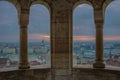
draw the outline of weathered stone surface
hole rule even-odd
[[[20,70],[10,71],[4,72],[0,72],[0,80],[50,80],[48,79],[50,76],[50,69],[33,69],[29,70],[30,69],[26,70]]]
[[[77,68],[73,70],[73,80],[119,80],[120,79],[119,74],[120,76],[120,71],[113,70],[101,69],[95,69],[85,68],[87,69],[83,68],[85,69],[81,68]]]
[[[73,74],[63,74],[67,72],[64,72],[64,70],[58,71],[55,78],[57,80],[120,80],[120,71],[118,70],[119,71],[115,70],[101,69],[85,68],[76,68],[73,70]],[[55,79],[51,79],[51,72],[49,71],[52,71],[48,68],[49,69],[36,69],[24,70],[20,70],[0,72],[0,80],[53,80]],[[67,73],[69,73],[68,71]]]
[[[104,5],[105,6],[106,6],[113,0],[7,0],[13,3],[16,7],[18,11],[19,16],[20,32],[21,37],[20,38],[20,61],[19,68],[21,69],[25,69],[27,70],[16,70],[4,72],[0,72],[0,80],[120,80],[120,77],[117,75],[120,75],[120,72],[118,71],[114,71],[97,69],[77,69],[73,70],[72,65],[72,41],[73,33],[72,35],[73,27],[72,18],[73,10],[76,4],[89,3],[93,6],[94,10],[94,17],[96,28],[96,62],[94,67],[97,68],[104,68],[103,59],[103,30],[104,16],[103,12],[105,9]],[[51,70],[49,69],[28,69],[29,68],[28,59],[28,50],[27,45],[28,41],[27,38],[28,34],[27,33],[28,29],[29,19],[30,6],[35,3],[38,4],[42,4],[44,5],[49,9],[51,17],[51,24],[50,29],[51,27],[51,34],[50,32],[51,38]],[[98,65],[98,62],[102,63]]]

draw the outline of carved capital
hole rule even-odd
[[[29,10],[23,9],[22,9],[20,14],[19,17],[19,22],[21,27],[24,26],[25,27],[26,26],[27,27],[29,23]]]
[[[103,20],[97,20],[95,21],[96,29],[103,29],[103,24],[104,24]]]
[[[29,9],[31,4],[31,0],[18,0],[19,4],[21,5],[21,9]]]
[[[102,9],[103,5],[105,1],[106,0],[89,0],[93,5],[94,9]]]
[[[62,10],[64,9],[68,9],[72,8],[72,6],[67,0],[53,0],[52,3],[51,8],[52,6],[52,8],[57,10],[57,9],[61,10],[60,9]]]
[[[94,19],[96,26],[103,26],[104,22],[104,18],[103,11],[102,9],[94,9]]]

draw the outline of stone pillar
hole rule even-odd
[[[68,9],[65,8],[68,8],[64,5],[61,5],[64,3],[58,4],[61,2],[57,2],[59,3],[53,7],[51,14],[51,19],[52,17],[51,22],[51,65],[52,71],[51,71],[52,76],[52,80],[72,80],[72,10]]]
[[[29,18],[29,10],[23,10],[25,9],[21,10],[20,17],[19,15],[20,19],[20,56],[19,69],[27,69],[31,66],[29,66],[28,57],[28,31],[27,33],[28,29],[27,26],[28,28]]]
[[[105,68],[105,64],[103,62],[103,50],[104,52],[103,47],[103,25],[104,21],[103,16],[103,11],[100,9],[95,9],[94,12],[94,16],[96,28],[96,59],[94,64],[93,65],[94,68]]]

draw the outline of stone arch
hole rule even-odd
[[[31,6],[37,4],[44,5],[49,11],[50,13],[50,6],[47,2],[38,0],[37,1],[33,1],[31,5]]]
[[[50,24],[50,19],[51,21],[50,17],[50,13],[48,9],[44,4],[36,3],[37,4],[32,4],[30,7],[30,12],[31,12],[31,7],[36,5],[40,7],[38,8],[43,7],[41,8],[46,10],[44,11],[49,15],[46,17],[49,17],[49,27],[51,27]],[[47,15],[44,13],[43,13],[43,14]],[[30,15],[29,14],[29,16],[30,16]],[[50,32],[49,31],[49,33],[50,33]],[[31,13],[30,13],[30,14],[31,14]]]
[[[0,0],[1,1],[5,1],[11,3],[16,9],[19,15],[20,10],[20,6],[17,1],[18,0]]]
[[[4,37],[1,36],[1,40],[0,38],[1,42],[5,43],[3,42],[8,42],[8,46],[12,41],[12,45],[14,45],[16,41],[18,46],[19,44],[19,31],[18,16],[17,9],[15,7],[12,3],[8,1],[3,0],[1,1],[0,2],[0,3],[3,2],[2,6],[4,6],[0,9],[0,13],[2,9],[3,10],[2,14],[3,18],[1,18],[3,22],[4,25],[1,25],[0,26],[2,26],[1,29],[1,31],[4,33],[0,35],[4,35],[2,36]],[[14,52],[10,52],[16,54],[16,56],[14,56],[14,57],[16,61],[15,66],[18,64],[19,60],[18,55],[19,57],[19,47],[16,47],[15,49],[15,45],[13,49],[12,47],[13,51]],[[12,53],[10,56],[9,54],[9,58],[10,60],[12,56],[13,58]],[[10,64],[8,65],[12,67],[12,65]],[[10,48],[9,46],[8,48]]]
[[[104,12],[106,9],[112,2],[116,1],[118,0],[108,0],[104,2],[103,7]]]
[[[1,3],[2,1],[9,4],[9,5],[13,5],[12,6],[15,10],[17,15],[20,13],[18,13],[18,7],[17,9],[15,5],[12,1],[8,0],[0,0]],[[17,17],[19,21],[19,17],[17,16]],[[19,6],[19,8],[20,8],[20,7]]]
[[[104,46],[106,47],[108,41],[110,43],[108,44],[112,44],[108,46],[107,45],[108,49],[104,49],[104,58],[108,58],[105,60],[106,64],[106,65],[111,66],[118,66],[118,60],[119,62],[118,58],[116,58],[116,62],[114,62],[115,56],[119,55],[116,53],[120,53],[120,51],[115,47],[117,46],[111,46],[113,45],[120,44],[118,43],[114,43],[120,41],[120,36],[119,38],[120,31],[119,33],[120,27],[120,23],[119,25],[120,21],[120,14],[119,16],[120,13],[117,6],[119,6],[120,3],[119,0],[115,0],[111,2],[111,4],[110,2],[106,8],[105,14],[105,18],[104,31]]]
[[[17,9],[15,5],[17,1],[13,2],[14,1],[4,0],[0,0],[0,3],[2,1],[7,2],[11,4]]]
[[[77,7],[79,5],[83,4],[87,4],[93,7],[91,2],[84,0],[80,1],[78,1],[74,4],[73,9]]]
[[[40,44],[39,47],[40,45],[41,47],[46,50],[43,51],[43,52],[47,50],[45,49],[46,46],[46,42],[50,42],[49,38],[50,32],[50,14],[48,8],[44,5],[40,3],[34,3],[36,4],[32,4],[30,7],[30,15],[29,22],[30,20],[28,30],[29,31],[28,34],[29,35],[28,42],[31,41],[29,42],[33,41],[31,42],[36,42],[43,43],[41,44],[45,46],[45,47],[42,46]],[[49,66],[50,64],[49,60],[50,62],[50,53],[51,55],[50,51],[52,51],[48,48],[47,48],[49,52],[48,53],[44,53],[46,54],[42,56],[44,56],[44,60],[47,62],[43,63],[44,64]],[[36,11],[32,11],[36,8],[33,9],[33,7],[37,7],[37,9],[38,11],[34,12]],[[37,54],[36,49],[33,50],[35,51],[31,54],[34,54],[36,52]],[[32,40],[33,38],[31,37],[34,37],[34,39],[36,38],[35,35],[36,37],[37,35],[37,39],[35,40]],[[29,61],[36,60],[34,58]],[[36,13],[37,16],[35,16]],[[43,10],[43,14],[42,12]],[[38,63],[37,65],[39,65]],[[35,13],[32,13],[33,12]],[[36,19],[37,18],[39,19]],[[33,20],[35,21],[32,21]],[[50,48],[50,45],[49,46]],[[40,54],[39,55],[40,57]],[[30,57],[29,58],[30,60]]]
[[[115,20],[119,21],[119,20],[117,20],[117,17],[119,19],[118,16],[120,17],[118,14],[119,14],[119,10],[116,9],[114,9],[114,7],[117,8],[114,6],[116,3],[118,6],[120,3],[119,3],[119,0],[113,0],[112,2],[108,4],[105,11],[105,19],[106,19],[106,22],[108,24],[108,23],[111,24],[114,23],[115,25],[114,20],[116,22]],[[110,22],[111,23],[107,22],[108,20],[110,21],[110,20],[113,20],[113,21]],[[113,17],[114,16],[115,18],[110,18],[110,17]],[[106,19],[106,18],[110,18],[110,19]],[[108,12],[109,14],[106,14]],[[113,15],[113,12],[114,12],[114,15]],[[110,15],[110,16],[107,16],[107,15]],[[104,26],[107,25],[105,24]],[[115,3],[114,1],[116,1]],[[118,24],[119,22],[117,22]],[[109,25],[109,26],[111,26]],[[118,2],[117,1],[118,1]],[[114,4],[114,5],[113,4]],[[116,14],[116,15],[115,15]],[[113,33],[113,32],[112,33]]]
[[[81,4],[84,5],[85,4],[86,7],[85,7],[85,10],[87,7],[91,7],[89,8],[91,10],[91,12],[89,12],[91,14],[88,17],[90,16],[90,18],[84,20],[84,22],[77,22],[77,25],[76,24],[75,25],[73,20],[73,26],[75,26],[75,27],[73,27],[73,30],[75,29],[75,31],[73,31],[73,35],[75,35],[73,36],[73,41],[78,39],[78,43],[80,43],[78,45],[76,44],[77,42],[73,42],[73,49],[75,49],[75,48],[78,49],[78,51],[76,50],[76,51],[74,50],[73,51],[75,51],[76,53],[79,52],[79,53],[84,53],[84,50],[82,49],[82,46],[78,47],[78,45],[82,45],[82,43],[80,42],[87,43],[87,42],[84,42],[84,41],[87,41],[88,38],[90,41],[93,41],[93,43],[91,43],[92,45],[91,47],[92,47],[92,49],[94,49],[93,47],[94,47],[95,43],[94,43],[95,38],[94,37],[93,35],[95,35],[95,27],[93,27],[91,28],[91,26],[90,26],[85,23],[85,20],[87,22],[88,19],[90,19],[90,21],[89,22],[91,22],[91,23],[87,23],[93,26],[94,25],[94,18],[93,18],[93,7],[87,3]],[[85,58],[82,60],[80,58],[82,58],[84,56],[80,54],[80,55],[77,55],[77,58],[79,58],[79,60],[75,60],[75,59],[73,59],[73,63],[77,63],[77,64],[84,64],[85,63],[86,64],[87,63],[87,64],[92,64],[94,61],[89,62],[90,60],[87,61],[87,60],[85,60]],[[78,21],[84,19],[85,17],[83,18],[83,17],[81,19],[79,18],[79,20]],[[87,28],[89,31],[87,31],[87,32],[89,32],[89,34],[86,33]],[[74,54],[73,58],[75,58],[76,57],[75,54]],[[76,7],[78,11],[79,6]],[[77,45],[77,47],[76,46],[74,47],[74,44]],[[76,66],[75,64],[73,64],[73,67],[74,67],[74,65]],[[87,10],[85,11],[86,14],[86,11],[89,11]],[[84,12],[84,11],[81,11],[81,12]],[[95,59],[92,57],[92,59]],[[88,6],[86,6],[87,4]],[[80,26],[82,26],[81,28]],[[80,48],[79,50],[78,48]],[[74,20],[77,21],[77,20]],[[81,24],[81,23],[83,23]],[[91,23],[93,23],[91,24]],[[76,29],[75,28],[76,27]],[[75,34],[74,33],[75,32]],[[91,34],[89,35],[89,34]],[[94,53],[93,54],[94,55]],[[80,6],[81,6],[81,5]],[[77,8],[78,7],[78,8]],[[83,13],[82,13],[83,14]],[[92,15],[92,16],[91,15]],[[88,27],[87,26],[88,26]],[[89,28],[89,29],[88,29]],[[79,29],[79,30],[78,29]],[[78,30],[78,31],[77,31]],[[76,35],[77,34],[77,35]],[[78,38],[77,38],[78,37]],[[84,48],[84,47],[83,47]],[[87,50],[86,50],[87,51]]]
[[[106,9],[110,4],[110,3],[114,1],[115,0],[106,0],[103,5],[103,13],[105,17],[105,13]]]

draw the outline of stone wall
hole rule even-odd
[[[101,69],[84,68],[83,68],[77,68],[73,69],[73,78],[70,80],[120,80],[120,72],[119,70],[115,70]],[[31,70],[27,69],[29,70],[17,70],[4,72],[0,72],[0,80],[52,80],[51,77],[50,72],[51,74],[50,70],[51,71],[50,69],[29,69]],[[68,80],[64,78],[62,79],[62,77],[59,77],[59,80],[66,80]]]
[[[101,69],[96,69],[86,68],[88,69],[84,68],[78,68],[80,69],[77,68],[73,70],[73,80],[120,80],[120,71],[115,70]]]
[[[30,69],[26,70],[19,70],[9,71],[5,72],[7,71],[3,72],[0,72],[0,80],[48,80],[48,79],[50,76],[50,69]]]

